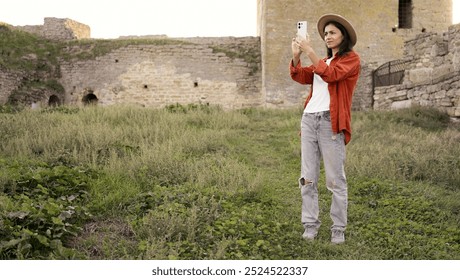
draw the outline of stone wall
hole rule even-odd
[[[450,26],[447,32],[441,34],[437,33],[420,34],[414,39],[406,41],[404,50],[404,54],[406,62],[403,84],[394,86],[378,87],[375,89],[374,100],[374,109],[397,109],[414,105],[431,106],[436,107],[446,112],[453,117],[460,117],[460,24]]]
[[[44,25],[38,25],[16,26],[15,28],[31,33],[35,34],[48,39],[57,40],[64,40],[83,39],[90,38],[90,28],[89,26],[70,19],[64,19],[48,17],[44,19]]]
[[[3,104],[7,103],[10,94],[20,86],[25,75],[23,72],[18,71],[14,71],[7,69],[3,68],[0,64],[0,105]]]
[[[89,95],[97,99],[99,104],[104,105],[127,103],[153,107],[162,107],[169,104],[179,103],[183,104],[196,103],[219,105],[227,109],[260,106],[264,106],[264,99],[261,93],[261,62],[259,37],[178,38],[172,39],[162,36],[144,36],[112,41],[114,50],[102,55],[93,53],[108,47],[108,42],[104,41],[105,46],[98,46],[98,40],[89,40],[82,44],[71,44],[63,50],[64,57],[73,57],[73,59],[61,59],[53,72],[44,77],[36,77],[31,74],[0,68],[0,105],[11,101],[12,94],[24,85],[24,82],[37,79],[44,83],[49,79],[58,81],[64,88],[64,96],[58,95],[59,103],[81,105],[85,103]],[[70,38],[66,28],[55,28],[74,21],[47,19],[44,26],[12,27],[28,31],[49,38]],[[14,99],[27,106],[33,103],[37,106],[46,107],[57,94],[53,91],[44,91],[30,92],[26,90],[24,98]],[[92,59],[81,58],[81,54]],[[44,27],[54,26],[52,30]],[[117,49],[119,45],[126,46]]]
[[[358,42],[355,49],[360,55],[364,68],[376,69],[380,65],[391,60],[402,58],[404,41],[415,37],[415,35],[424,32],[443,32],[451,25],[452,13],[452,0],[446,0],[435,1],[429,0],[421,0],[413,1],[412,18],[412,29],[398,29],[398,0],[383,1],[379,0],[370,0],[366,1],[358,0],[326,0],[258,0],[258,30],[262,45],[262,79],[263,83],[262,90],[266,98],[267,106],[280,107],[287,107],[302,103],[305,94],[308,89],[293,82],[290,77],[287,66],[291,58],[291,52],[290,48],[291,40],[295,35],[297,20],[308,20],[308,30],[312,40],[313,46],[319,56],[325,56],[325,46],[316,29],[316,22],[321,15],[327,13],[335,13],[343,15],[353,23],[358,35]],[[354,108],[371,107],[373,103],[363,104],[362,100],[368,100],[372,94],[371,87],[360,86],[353,97],[360,100],[354,104]],[[366,80],[372,79],[367,74],[372,72],[365,70],[360,78]],[[308,63],[308,59],[303,57],[304,62]]]
[[[100,105],[123,104],[135,104],[151,107],[162,107],[169,104],[179,103],[183,104],[196,103],[219,105],[227,109],[261,106],[264,102],[260,87],[261,83],[260,66],[260,40],[254,37],[238,38],[194,38],[178,40],[169,40],[169,44],[158,44],[132,45],[115,50],[105,55],[91,60],[63,61],[60,68],[62,76],[60,82],[64,87],[66,92],[65,103],[80,105],[88,94],[96,95]]]
[[[366,2],[355,0],[344,1],[300,0],[258,0],[258,30],[260,37],[234,38],[177,38],[175,43],[159,45],[149,44],[124,47],[90,60],[61,61],[60,69],[62,76],[59,81],[65,87],[65,104],[81,104],[88,94],[93,94],[101,104],[131,103],[157,107],[173,103],[206,103],[222,105],[226,108],[239,108],[253,106],[281,108],[301,106],[310,88],[294,83],[289,76],[288,65],[291,58],[290,42],[295,33],[295,23],[299,20],[307,20],[314,48],[320,56],[325,56],[325,47],[316,29],[316,21],[322,13],[341,13],[354,24],[358,34],[358,43],[354,49],[361,55],[362,65],[361,74],[353,100],[353,110],[382,109],[405,106],[413,102],[429,105],[443,104],[449,107],[450,115],[456,115],[457,100],[450,95],[459,95],[452,90],[458,84],[455,79],[458,74],[460,57],[458,49],[458,27],[449,28],[449,32],[438,35],[432,35],[447,29],[451,20],[452,0],[439,0],[435,5],[429,0],[413,1],[413,17],[411,30],[397,28],[398,16],[398,0],[383,1],[371,0]],[[48,38],[62,40],[89,38],[91,29],[87,26],[68,19],[46,18],[43,26],[16,27]],[[372,83],[372,73],[380,64],[403,57],[410,62],[403,85],[377,88],[375,95]],[[0,102],[5,102],[8,90],[17,87],[18,74],[6,72],[0,79]],[[162,35],[157,36],[125,37],[134,40],[171,40]],[[450,84],[441,86],[445,91],[445,96],[437,91],[437,85],[443,83]],[[433,94],[436,90],[437,97],[424,98]],[[423,88],[429,87],[429,93]]]
[[[352,101],[352,110],[359,111],[369,110],[372,109],[373,99],[373,83],[372,76],[374,69],[368,65],[364,64],[361,68],[361,72],[354,94]]]

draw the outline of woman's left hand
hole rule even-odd
[[[299,48],[301,51],[307,53],[307,54],[312,51],[312,48],[310,38],[308,34],[306,38],[300,37],[302,36],[297,36],[295,39],[295,43]]]
[[[305,53],[309,58],[314,66],[318,66],[320,60],[313,49],[312,45],[311,47],[311,42],[308,33],[306,39],[299,36],[298,36],[294,39],[293,44],[297,46],[300,50],[300,51]]]

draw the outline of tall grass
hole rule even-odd
[[[415,107],[399,112],[370,112],[363,114],[355,114],[354,125],[354,138],[349,147],[349,154],[348,167],[350,173],[363,177],[369,177],[394,180],[427,181],[437,185],[458,189],[460,185],[460,136],[458,125],[449,124],[449,117],[445,114],[431,108]]]
[[[342,246],[330,245],[328,212],[330,197],[325,187],[320,187],[320,204],[323,226],[316,242],[307,244],[301,237],[300,202],[297,178],[299,173],[300,141],[298,134],[301,111],[252,109],[224,111],[216,107],[175,105],[161,110],[126,106],[75,108],[62,107],[44,110],[0,113],[0,191],[0,221],[5,227],[0,235],[0,258],[165,259],[460,259],[460,198],[459,149],[460,129],[449,123],[445,115],[432,109],[416,108],[394,112],[356,112],[353,116],[353,138],[347,149],[347,174],[350,192],[349,223],[346,243]],[[83,186],[84,200],[69,200],[64,204],[58,200],[34,200],[34,193],[39,193],[42,198],[48,197],[48,189],[58,185]],[[50,228],[32,227],[29,219],[49,216]],[[63,232],[59,219],[68,222],[76,236],[64,234],[56,241],[56,233]],[[66,218],[73,204],[78,202],[81,211],[72,220]],[[46,212],[50,204],[59,211]],[[30,201],[39,208],[29,208]]]

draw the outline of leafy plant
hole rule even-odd
[[[70,236],[76,236],[79,232],[81,223],[91,216],[84,205],[88,200],[87,183],[91,175],[89,171],[79,168],[70,168],[63,166],[49,166],[43,163],[31,163],[35,165],[24,166],[20,163],[7,164],[3,160],[1,164],[6,173],[15,175],[3,178],[1,188],[4,194],[0,196],[3,207],[0,208],[0,218],[2,226],[0,233],[0,257],[7,259],[53,258],[71,258],[77,254],[66,248],[65,243]]]

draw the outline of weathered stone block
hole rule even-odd
[[[409,71],[409,81],[415,84],[423,84],[431,82],[432,74],[433,69],[429,68],[420,68],[416,69],[413,69]]]
[[[447,97],[440,100],[437,100],[437,104],[440,106],[445,107],[451,107],[453,105],[451,99]]]
[[[394,110],[402,109],[406,108],[410,108],[412,105],[412,100],[404,100],[402,101],[397,101],[392,103],[391,105],[391,109]]]
[[[446,97],[446,92],[445,90],[441,90],[439,91],[434,94],[434,98],[437,99],[441,99]]]
[[[400,90],[402,91],[397,91],[393,93],[393,92],[388,95],[388,99],[393,100],[391,101],[396,101],[403,100],[407,99],[407,91],[405,90]]]
[[[433,106],[433,102],[432,102],[428,100],[420,100],[419,105],[424,106],[429,106],[429,107]]]
[[[460,117],[460,107],[450,107],[452,108],[448,108],[447,111],[448,115],[452,117]]]
[[[453,71],[453,68],[451,64],[445,64],[434,68],[432,72],[432,79],[435,80],[449,74]]]

